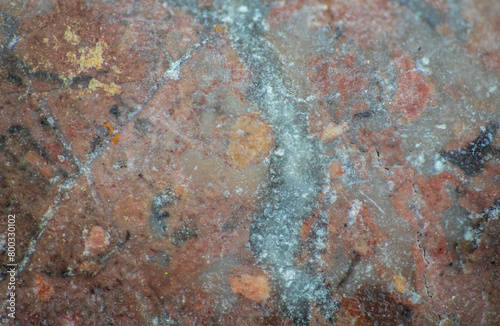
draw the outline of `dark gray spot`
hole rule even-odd
[[[373,117],[373,112],[369,110],[367,111],[358,112],[354,114],[354,118],[360,119],[365,118],[369,118]]]
[[[121,112],[119,110],[118,106],[117,105],[113,105],[109,110],[109,112],[113,115],[118,118],[119,116],[120,118]]]
[[[167,220],[170,215],[164,209],[164,208],[177,202],[176,196],[169,190],[168,190],[154,197],[152,201],[149,219],[150,229],[151,233],[153,237],[159,239],[167,236],[168,230]]]
[[[134,128],[141,134],[143,135],[147,135],[150,132],[153,125],[149,120],[140,118],[136,120],[134,124]]]
[[[183,226],[177,228],[173,230],[172,234],[170,236],[170,240],[173,245],[177,247],[181,247],[185,242],[194,237],[196,237],[196,233],[189,227],[187,225],[183,225]]]
[[[436,9],[426,2],[421,0],[398,0],[396,1],[406,6],[416,14],[420,16],[420,18],[433,28],[434,28],[443,22],[443,15]]]
[[[148,257],[148,260],[151,262],[156,263],[165,268],[168,267],[171,257],[168,251],[160,251],[153,255]]]
[[[499,127],[496,123],[490,123],[470,145],[464,149],[449,151],[442,151],[441,154],[446,160],[462,169],[467,176],[473,177],[481,173],[484,166],[485,161],[493,155],[498,155],[500,150],[493,148],[492,144],[497,131]]]
[[[118,160],[113,163],[113,168],[116,169],[126,168],[127,167],[127,163],[126,160]]]

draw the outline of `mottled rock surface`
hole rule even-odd
[[[17,0],[0,3],[0,325],[432,325],[451,326],[500,325],[500,4],[497,0],[256,1],[188,0],[102,1]],[[9,217],[15,215],[15,257],[9,256],[12,228]],[[14,290],[16,299],[14,320],[8,299]]]

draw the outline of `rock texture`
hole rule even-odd
[[[0,325],[470,325],[500,325],[500,132],[500,6],[496,0],[258,1],[187,0],[103,1],[16,0],[0,3],[0,300]],[[10,264],[15,263],[15,319],[9,316]],[[9,261],[10,221],[15,214],[15,259]]]

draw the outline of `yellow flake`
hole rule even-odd
[[[80,39],[78,35],[72,32],[69,26],[68,26],[63,37],[65,40],[73,45],[77,45],[80,43]]]
[[[66,55],[67,59],[70,63],[74,65],[79,66],[77,74],[87,71],[93,68],[100,70],[104,62],[103,55],[103,46],[105,47],[108,45],[105,43],[97,43],[94,48],[88,47],[79,48],[78,52],[79,56],[75,53],[69,51]]]
[[[121,93],[121,89],[120,86],[116,85],[115,83],[105,84],[101,82],[94,78],[90,81],[88,88],[92,91],[97,90],[95,89],[101,88],[108,94],[112,96]]]
[[[119,67],[118,67],[115,65],[114,64],[111,68],[115,73],[119,74],[123,73],[122,72]]]

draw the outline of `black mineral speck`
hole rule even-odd
[[[466,175],[472,177],[480,174],[484,166],[485,160],[487,160],[491,154],[498,154],[498,149],[493,148],[492,143],[499,126],[495,123],[490,123],[470,145],[463,149],[448,151],[442,151],[441,154],[446,160],[462,169]]]
[[[373,117],[373,112],[371,111],[361,111],[363,112],[358,112],[354,114],[354,118],[360,119],[365,118],[369,118]]]
[[[117,105],[113,105],[109,110],[110,113],[116,117],[120,117],[121,114]]]
[[[7,137],[4,135],[0,135],[0,149],[3,149],[4,148],[7,141]]]
[[[412,314],[411,310],[406,308],[404,310],[403,308],[402,315],[402,316],[409,319],[410,317],[411,319]]]
[[[24,85],[23,81],[21,77],[13,73],[9,72],[7,76],[7,78],[10,82],[15,84],[19,87],[23,87]]]
[[[47,119],[44,117],[45,118],[41,118],[39,123],[41,123],[39,124],[43,127],[49,127],[50,125]]]
[[[343,29],[342,26],[337,26],[334,31],[333,34],[333,36],[337,39],[341,37],[343,33]]]
[[[102,138],[99,136],[95,136],[90,143],[90,151],[91,153],[95,151],[102,142]]]

